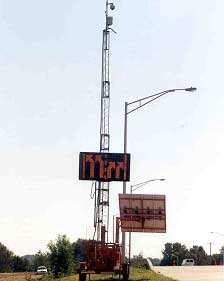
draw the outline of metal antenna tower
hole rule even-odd
[[[103,31],[102,52],[102,66],[101,89],[101,108],[100,131],[100,152],[105,153],[109,152],[110,144],[109,124],[110,106],[110,73],[109,69],[110,63],[110,34],[111,30],[114,31],[111,27],[113,23],[113,17],[109,16],[109,10],[115,10],[115,5],[106,0],[106,8],[105,12],[106,18],[106,23],[105,27]],[[96,231],[97,237],[97,241],[108,242],[109,215],[109,183],[101,181],[102,182],[96,182],[95,187],[95,211],[94,226]]]

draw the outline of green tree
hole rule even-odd
[[[1,243],[0,244],[0,271],[1,273],[6,272],[10,272],[12,271],[12,267],[13,253],[7,249],[8,248]]]
[[[162,251],[163,257],[161,261],[161,265],[171,265],[173,260],[173,255],[172,257],[173,250],[172,243],[166,243],[165,245],[165,249]]]
[[[77,263],[81,261],[85,261],[86,259],[86,240],[84,239],[78,239],[77,241],[72,244],[73,252],[73,257],[75,262]]]
[[[162,252],[163,256],[163,258],[161,262],[161,265],[171,265],[176,264],[180,265],[185,257],[188,251],[185,245],[182,244],[178,242],[174,243],[167,243],[165,244],[165,248]]]
[[[208,260],[209,260],[207,255],[203,247],[202,246],[198,246],[194,245],[189,251],[186,256],[188,258],[193,258],[195,262],[196,265],[206,265],[208,264]]]
[[[150,269],[149,264],[146,258],[144,258],[142,253],[138,253],[140,254],[136,256],[133,256],[132,260],[131,258],[131,264],[133,267],[142,268],[149,269],[149,267]]]
[[[38,266],[46,266],[48,269],[50,266],[49,254],[47,253],[43,253],[40,251],[38,251],[35,255],[34,257],[33,264],[34,271],[36,271]]]
[[[12,268],[13,272],[28,272],[32,271],[32,266],[29,261],[28,259],[21,257],[17,256],[13,256],[12,261]]]
[[[184,258],[185,258],[188,251],[185,245],[182,244],[178,242],[174,243],[173,242],[172,249],[172,256],[173,260],[175,260],[175,264],[177,265],[181,265]],[[174,259],[176,258],[176,260]]]
[[[222,258],[223,258],[221,254],[216,254],[218,253],[214,254],[213,254],[211,258],[211,261],[212,265],[221,265],[222,263]]]
[[[220,250],[220,254],[223,255],[224,253],[224,245],[223,245]]]
[[[224,247],[223,245],[219,251],[221,253],[217,254],[214,254],[213,257],[213,263],[219,265],[223,265],[224,263]]]
[[[73,252],[72,245],[66,235],[59,235],[55,243],[51,241],[48,245],[48,249],[50,250],[49,256],[50,266],[51,264],[51,269],[55,277],[57,277],[71,274],[73,270]]]

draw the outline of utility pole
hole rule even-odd
[[[212,255],[211,257],[212,249],[212,244],[215,244],[212,242],[208,242],[209,246],[209,255],[210,259],[209,257],[210,261],[209,259],[210,266],[212,262]]]

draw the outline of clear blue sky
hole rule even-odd
[[[39,249],[44,251],[49,240],[66,233],[72,241],[80,237],[87,239],[92,232],[94,203],[90,198],[91,183],[78,181],[78,151],[99,151],[101,48],[105,1],[58,0],[18,1],[0,0],[0,32],[1,36],[0,57],[0,179],[1,187],[0,222],[0,241],[17,254],[36,253]],[[217,252],[224,243],[223,237],[210,234],[211,230],[224,233],[223,206],[224,111],[223,80],[223,17],[224,3],[220,0],[209,1],[149,0],[133,1],[127,0],[116,1],[113,26],[117,33],[111,37],[111,152],[123,152],[123,125],[124,103],[164,90],[174,88],[196,86],[199,90],[194,94],[175,93],[162,98],[130,116],[128,126],[128,151],[132,154],[131,175],[131,185],[153,178],[166,178],[165,182],[156,182],[144,187],[140,192],[167,194],[167,234],[133,234],[133,255],[142,251],[145,256],[160,257],[164,243],[178,241],[188,246],[201,245],[208,251],[208,242],[214,242],[213,250]],[[122,191],[122,183],[111,183],[111,215],[118,213],[118,193]]]

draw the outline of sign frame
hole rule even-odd
[[[121,230],[123,232],[139,232],[162,233],[166,233],[166,195],[150,194],[119,194],[119,206],[120,210]]]
[[[126,153],[127,154],[121,153],[113,153],[91,152],[80,152],[79,157],[79,180],[83,180],[100,181],[104,182],[119,181],[130,181],[130,154]]]

